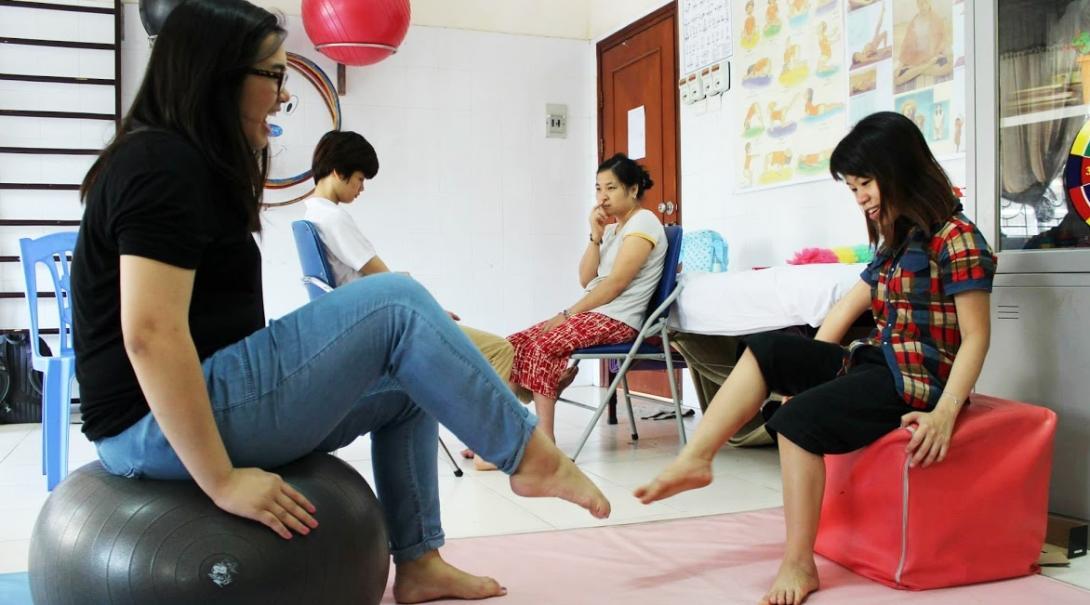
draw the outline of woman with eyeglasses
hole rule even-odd
[[[262,297],[261,256],[253,235],[261,230],[259,208],[267,169],[268,119],[287,100],[285,31],[274,15],[241,0],[188,0],[173,11],[156,40],[144,79],[119,131],[88,172],[80,191],[86,205],[73,262],[74,336],[85,435],[96,444],[102,465],[112,474],[150,479],[192,479],[224,511],[263,523],[287,540],[317,528],[323,515],[298,491],[268,471],[315,451],[333,452],[368,432],[371,436],[376,489],[384,508],[396,570],[393,596],[400,602],[499,596],[507,591],[493,579],[469,575],[441,560],[438,550],[444,541],[437,491],[437,420],[509,475],[512,489],[523,496],[556,496],[575,502],[601,519],[611,510],[601,492],[555,447],[467,339],[419,284],[395,273],[355,282],[266,325]]]

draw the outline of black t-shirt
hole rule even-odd
[[[260,254],[240,205],[229,200],[202,154],[179,134],[158,130],[137,131],[118,147],[88,193],[72,265],[73,317],[77,376],[80,386],[83,432],[91,441],[119,434],[150,411],[125,350],[121,328],[119,268],[120,255],[138,256],[196,271],[189,316],[191,334],[201,360],[225,346],[237,342],[265,325],[262,297]]]

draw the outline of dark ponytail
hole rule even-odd
[[[617,153],[602,163],[597,169],[597,173],[609,171],[626,187],[637,187],[636,199],[642,199],[644,192],[652,188],[654,184],[648,172],[643,166],[621,153]]]

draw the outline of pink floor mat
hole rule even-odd
[[[508,588],[508,595],[494,602],[498,605],[545,604],[577,605],[710,604],[757,604],[775,575],[782,552],[784,537],[782,508],[761,511],[611,527],[453,540],[443,549],[444,558],[470,572],[491,575]],[[807,604],[955,604],[1024,605],[1044,602],[1053,605],[1090,603],[1090,592],[1040,575],[949,589],[915,592],[895,590],[858,576],[839,565],[818,557],[823,589],[812,595]],[[383,603],[395,603],[388,588]]]

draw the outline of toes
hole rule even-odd
[[[662,490],[661,484],[657,479],[651,483],[636,489],[635,496],[640,499],[642,503],[647,504],[657,499]]]
[[[501,586],[498,581],[489,577],[484,578],[481,586],[480,595],[483,596],[500,596],[505,595],[507,591],[505,587]]]
[[[608,517],[611,511],[611,508],[608,502],[592,502],[588,508],[589,510],[595,518],[602,519]]]

